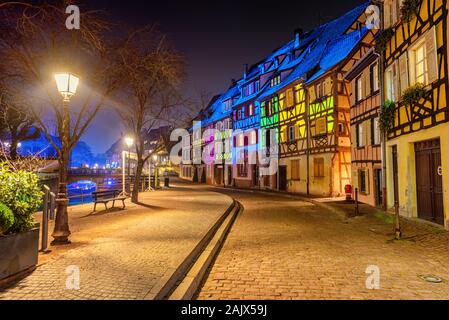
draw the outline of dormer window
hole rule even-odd
[[[222,105],[223,112],[227,112],[227,111],[231,110],[232,106],[232,99],[229,99],[223,102],[223,107]]]
[[[281,82],[281,76],[279,75],[277,76],[273,78],[272,78],[270,83],[271,87],[273,87],[279,85]]]

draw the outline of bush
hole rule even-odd
[[[14,222],[9,231],[11,233],[16,233],[28,231],[34,227],[35,223],[33,215],[39,208],[42,202],[42,198],[43,194],[39,187],[37,175],[33,173],[24,171],[12,171],[9,166],[3,163],[0,163],[0,201],[12,211],[14,215]]]
[[[12,211],[7,206],[2,203],[0,203],[0,236],[5,234],[10,230],[14,223],[14,216]]]

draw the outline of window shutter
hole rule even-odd
[[[394,94],[394,99],[395,101],[399,101],[400,99],[399,91],[399,87],[398,68],[398,64],[397,60],[396,60],[393,65],[393,78]]]
[[[371,75],[370,68],[369,68],[365,70],[365,79],[364,77],[365,84],[365,93],[364,97],[366,98],[371,95]]]
[[[357,147],[357,126],[355,125],[356,126],[351,126],[351,144],[355,147]]]
[[[365,146],[369,146],[372,145],[372,120],[368,120],[370,121],[365,121],[365,125],[366,139]]]
[[[398,0],[392,0],[392,13],[393,21],[390,22],[392,23],[390,24],[395,25],[398,20],[398,16],[400,12],[400,10],[398,10]]]
[[[384,25],[385,29],[386,29],[390,27],[392,22],[391,22],[390,18],[391,16],[391,0],[386,0],[384,6]]]
[[[363,146],[367,146],[368,145],[367,141],[368,143],[367,136],[368,136],[367,133],[367,123],[368,123],[366,120],[364,123],[363,121],[362,128],[362,141],[361,141],[363,145]]]
[[[428,73],[428,83],[430,84],[438,80],[438,68],[437,47],[436,40],[435,27],[433,27],[426,35],[426,53]]]
[[[328,77],[325,81],[324,86],[325,84],[325,90],[324,95],[329,96],[332,94],[332,81],[331,77]]]
[[[369,174],[369,170],[368,168],[364,171],[365,177],[365,184],[366,194],[369,195],[370,193],[370,183]]]
[[[316,96],[315,87],[312,85],[309,89],[309,102],[312,103],[316,100]]]
[[[399,57],[399,74],[400,90],[399,95],[402,95],[405,90],[409,87],[409,83],[408,62],[408,56],[407,52],[406,52]]]
[[[355,100],[356,94],[356,88],[355,81],[357,80],[353,79],[351,82],[351,87],[350,98],[350,102],[351,106],[355,106],[356,102]]]
[[[294,98],[293,89],[288,89],[286,93],[286,100],[287,108],[290,107],[292,107],[294,104]]]

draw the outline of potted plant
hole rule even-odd
[[[417,16],[419,12],[420,0],[404,0],[401,7],[401,17],[403,21],[408,23],[409,22],[416,16]]]
[[[394,102],[390,100],[387,100],[383,106],[381,108],[381,112],[379,118],[379,128],[383,133],[387,134],[389,130],[393,127],[394,123],[395,113],[396,106]]]
[[[401,98],[403,102],[405,105],[410,107],[418,103],[421,99],[425,98],[427,91],[425,85],[421,83],[418,83],[406,89],[403,93]]]
[[[376,42],[375,47],[376,45],[376,51],[379,53],[383,53],[386,49],[387,45],[390,41],[394,35],[394,31],[395,32],[393,27],[389,27],[391,28],[387,28],[380,31],[376,38]]]
[[[5,163],[0,163],[0,280],[8,278],[22,272],[32,269],[37,265],[38,260],[39,228],[36,226],[33,214],[39,209],[42,202],[42,193],[39,186],[37,174],[21,170],[16,171],[12,169]]]

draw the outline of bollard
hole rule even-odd
[[[396,240],[400,240],[402,236],[401,228],[400,223],[399,205],[399,203],[396,199],[395,204],[395,238]]]
[[[359,209],[358,194],[358,188],[355,188],[355,216],[358,216],[359,214]]]

